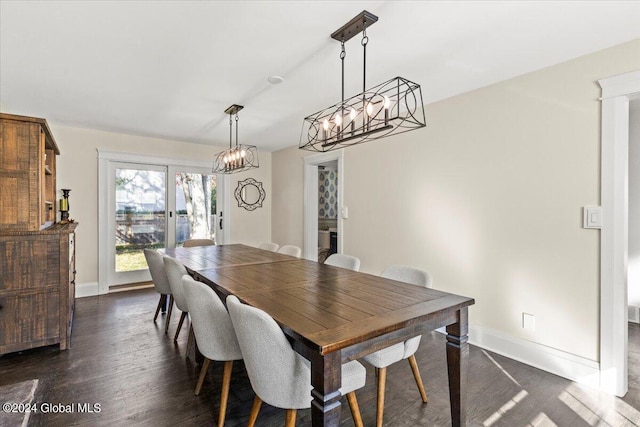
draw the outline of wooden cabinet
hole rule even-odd
[[[56,220],[56,156],[59,150],[46,121],[41,119],[0,113],[0,231],[37,231],[51,226]]]
[[[12,352],[45,345],[60,344],[60,349],[69,348],[75,300],[75,235],[76,223],[64,224],[58,223],[48,229],[36,232],[7,232],[0,234],[0,354]]]
[[[0,354],[8,353],[45,345],[60,344],[60,349],[69,348],[75,300],[75,223],[64,224],[56,223],[56,160],[59,150],[45,120],[37,118],[0,114]]]

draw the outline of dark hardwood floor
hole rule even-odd
[[[179,318],[175,310],[168,335],[164,334],[163,321],[151,322],[158,298],[151,289],[145,289],[77,300],[71,350],[60,352],[55,346],[0,356],[0,387],[32,379],[40,380],[35,401],[55,404],[100,403],[100,413],[66,413],[33,414],[29,425],[57,426],[84,425],[88,426],[161,425],[210,426],[217,420],[223,363],[212,363],[201,394],[193,395],[199,369],[193,361],[184,360],[188,328],[184,327],[177,345],[171,340]],[[640,426],[640,327],[630,323],[629,355],[630,379],[629,393],[622,399],[614,398],[548,373],[473,346],[470,351],[468,402],[468,424],[474,426]],[[395,364],[388,369],[384,424],[391,426],[450,426],[444,335],[435,332],[425,335],[416,355],[429,397],[429,404],[422,404],[408,363]],[[246,425],[254,396],[242,363],[234,363],[226,426]],[[373,370],[369,365],[366,387],[357,393],[365,426],[375,425],[376,382]],[[284,411],[263,405],[257,422],[258,426],[284,426]],[[343,398],[342,425],[353,426],[348,406]],[[299,411],[297,426],[310,425],[310,410]]]

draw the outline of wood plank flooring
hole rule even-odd
[[[151,288],[77,300],[72,349],[60,352],[55,346],[0,356],[0,386],[39,378],[38,401],[53,404],[100,404],[100,413],[64,413],[32,414],[29,426],[127,426],[211,426],[217,421],[223,363],[212,362],[200,396],[193,394],[199,370],[193,361],[185,360],[187,329],[186,325],[176,346],[172,339],[180,315],[174,313],[168,335],[164,335],[163,318],[154,325],[152,318],[157,302],[157,295]],[[468,402],[468,424],[472,426],[640,426],[640,327],[630,323],[629,355],[630,391],[623,399],[614,398],[537,369],[473,346],[470,350]],[[434,333],[424,335],[417,357],[429,399],[428,405],[422,403],[407,362],[388,367],[384,425],[402,427],[450,425],[444,334]],[[227,426],[246,426],[254,395],[242,363],[234,363],[227,414]],[[373,368],[367,366],[367,385],[357,394],[365,426],[375,426],[376,383]],[[257,426],[284,426],[285,411],[264,404],[259,414]],[[298,411],[297,426],[310,426],[310,410]],[[343,399],[342,426],[353,426],[346,399]],[[1,412],[0,426],[4,426]]]

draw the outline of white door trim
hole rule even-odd
[[[627,309],[627,267],[628,245],[628,189],[629,99],[640,94],[640,70],[597,81],[602,89],[601,202],[603,213],[603,223],[600,246],[601,265],[600,292],[600,389],[619,396],[624,396],[628,390],[627,353],[628,338]]]
[[[303,215],[304,223],[303,257],[307,259],[317,261],[318,257],[318,165],[332,161],[337,160],[338,164],[338,180],[337,184],[338,196],[338,205],[337,226],[338,234],[337,249],[338,253],[342,253],[343,229],[343,189],[344,167],[344,154],[342,149],[329,152],[310,155],[303,158],[304,162],[304,211]]]

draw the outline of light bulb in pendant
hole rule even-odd
[[[357,114],[355,109],[353,108],[351,108],[350,115],[350,120],[353,121],[355,120]]]
[[[244,150],[241,150],[240,155],[243,159],[246,155],[246,150],[242,149]]]
[[[370,102],[367,104],[366,111],[368,116],[371,116],[373,112],[373,106]]]
[[[341,126],[342,122],[342,116],[340,115],[336,115],[335,120],[334,118],[335,123],[338,127]]]
[[[388,125],[389,119],[389,114],[390,100],[386,95],[384,98],[384,122],[385,126]]]

